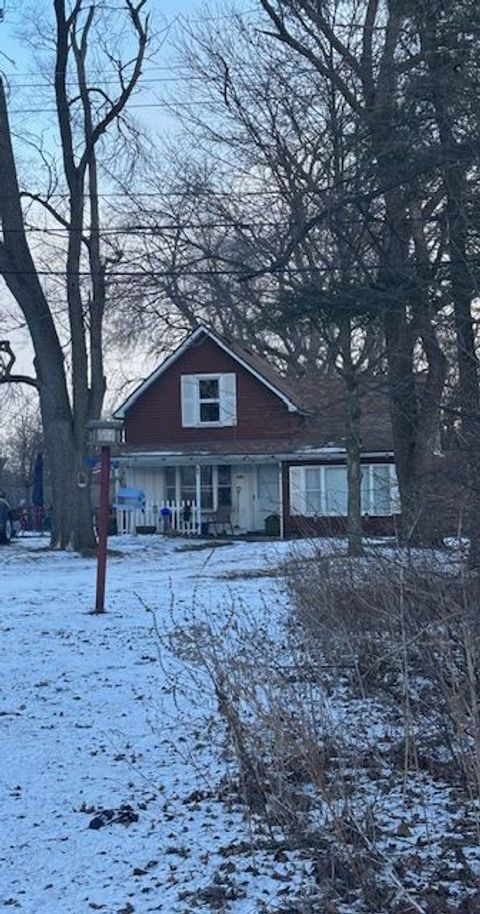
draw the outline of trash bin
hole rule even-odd
[[[166,534],[170,532],[172,527],[172,510],[168,507],[163,507],[160,509],[161,525],[161,529],[162,533]]]
[[[201,524],[201,535],[208,538],[209,534],[210,526],[210,522],[208,521],[202,521]]]
[[[280,536],[280,518],[277,514],[273,514],[265,517],[265,534],[273,537]]]

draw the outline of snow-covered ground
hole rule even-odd
[[[220,548],[185,550],[185,541],[148,537],[112,539],[107,582],[107,614],[90,615],[94,600],[95,562],[75,555],[47,552],[45,539],[31,537],[0,550],[1,741],[0,907],[18,909],[25,914],[83,914],[94,910],[112,914],[144,914],[155,911],[184,914],[199,907],[220,907],[226,898],[231,914],[249,914],[262,908],[274,911],[286,880],[300,889],[308,882],[308,867],[286,854],[250,853],[250,827],[240,806],[218,794],[227,765],[214,750],[202,716],[195,727],[195,712],[166,675],[149,606],[163,627],[169,625],[173,597],[176,613],[194,604],[215,613],[238,597],[252,608],[266,600],[280,606],[284,599],[278,578],[262,575],[287,557],[289,546],[284,543],[236,543]],[[207,691],[204,698],[206,712],[213,701]]]
[[[443,765],[409,770],[407,785],[403,764],[401,711],[382,699],[363,698],[340,680],[328,691],[310,682],[307,642],[301,630],[298,654],[300,677],[284,675],[282,664],[296,663],[295,630],[290,628],[290,653],[283,651],[288,595],[278,568],[287,559],[317,553],[335,555],[335,574],[343,575],[345,544],[334,540],[311,543],[250,542],[217,543],[142,536],[111,538],[107,582],[107,613],[94,616],[95,560],[47,550],[47,539],[31,536],[0,549],[0,910],[17,909],[24,914],[142,914],[159,911],[169,914],[268,914],[323,910],[343,914],[371,910],[347,887],[346,895],[331,873],[329,843],[342,854],[333,820],[319,790],[311,820],[318,825],[327,868],[323,875],[321,854],[289,850],[288,831],[273,835],[260,817],[248,816],[234,789],[238,773],[226,747],[224,730],[204,666],[189,662],[189,656],[206,655],[220,632],[222,669],[238,666],[255,686],[268,654],[257,657],[252,644],[271,650],[272,667],[293,710],[306,692],[308,708],[330,706],[324,724],[326,743],[336,733],[326,774],[339,789],[340,819],[349,811],[355,822],[375,822],[375,860],[388,894],[378,913],[475,914],[479,911],[478,799],[470,798]],[[454,571],[451,553],[440,554],[436,567]],[[255,728],[250,754],[263,759]],[[342,776],[337,784],[336,755],[344,750]],[[403,561],[402,554],[381,545],[393,562]],[[330,881],[333,892],[325,908],[322,892]],[[310,562],[296,565],[310,580]],[[245,678],[236,690],[246,702]],[[169,649],[169,635],[175,631],[175,651]]]

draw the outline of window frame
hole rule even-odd
[[[221,413],[221,391],[220,374],[212,374],[210,375],[199,375],[195,376],[196,386],[196,416],[198,424],[202,427],[209,426],[214,426],[222,424]],[[210,382],[214,380],[217,384],[218,397],[201,397],[201,386],[202,382]],[[202,405],[218,405],[218,419],[214,420],[203,420],[201,416]]]
[[[362,482],[362,496],[361,513],[362,517],[368,516],[389,517],[400,513],[400,505],[398,493],[398,481],[394,462],[379,462],[373,463],[361,463]],[[301,472],[301,480],[300,493],[296,493],[295,500],[290,494],[290,512],[293,516],[297,515],[307,517],[346,517],[348,514],[340,514],[331,510],[327,511],[327,491],[326,478],[328,469],[342,469],[348,473],[346,464],[326,463],[328,464],[312,464],[294,465],[289,468]],[[375,504],[375,474],[379,467],[389,467],[389,498],[388,510],[379,512],[374,510]],[[317,470],[320,485],[309,489],[307,483],[309,470]],[[319,504],[319,510],[313,510],[311,505],[314,495]],[[297,501],[297,507],[292,511],[292,502]],[[302,510],[297,509],[300,500],[302,504]],[[290,487],[293,483],[290,472]]]
[[[181,374],[181,389],[180,412],[182,428],[212,428],[233,427],[237,425],[237,372],[199,372],[201,373]],[[190,402],[191,420],[185,422],[183,394],[183,383],[191,383],[193,391],[192,398]],[[212,404],[218,405],[218,420],[201,420],[201,408],[203,404],[207,405]],[[201,382],[217,381],[218,389],[218,397],[201,397]],[[231,394],[234,398],[234,404],[231,410],[231,417],[226,418],[229,401],[228,386],[231,386]],[[228,385],[226,379],[232,378]]]
[[[209,496],[208,500],[212,503],[208,505],[202,503],[201,508],[202,512],[210,513],[217,510],[220,504],[232,506],[233,501],[232,484],[232,466],[228,464],[201,464],[201,495],[203,503],[205,495]],[[196,473],[196,465],[190,464],[172,464],[163,467],[163,499],[168,502],[180,504],[184,501],[196,504],[196,479],[195,487],[191,484],[187,486],[182,478],[184,469],[193,469]],[[168,497],[168,489],[173,489],[172,476],[175,480],[175,498]],[[226,471],[223,478],[229,477],[228,483],[220,479],[219,469]],[[226,492],[230,497],[226,501]],[[208,483],[206,477],[210,476]],[[219,497],[221,491],[223,497]],[[190,490],[188,495],[186,490]]]

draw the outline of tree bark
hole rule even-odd
[[[125,0],[124,10],[137,43],[136,54],[125,64],[104,48],[110,65],[116,64],[119,92],[111,99],[101,88],[89,86],[85,66],[90,32],[97,8],[91,4],[86,12],[83,0],[70,4],[63,0],[53,0],[56,25],[54,86],[64,176],[68,187],[68,218],[37,195],[32,195],[67,231],[66,270],[66,293],[70,339],[71,374],[68,383],[62,348],[53,314],[41,285],[27,241],[4,92],[0,79],[0,173],[2,177],[2,193],[0,197],[0,221],[3,237],[0,243],[0,271],[25,318],[35,353],[35,367],[47,454],[51,472],[53,497],[52,546],[91,549],[95,544],[89,485],[79,486],[80,476],[89,478],[86,465],[88,421],[100,416],[105,392],[102,331],[106,300],[105,267],[101,254],[96,149],[108,128],[123,112],[140,77],[148,38],[148,16],[140,16],[146,0]],[[85,249],[88,253],[90,295],[86,296],[82,278]],[[72,81],[72,56],[76,65],[77,96],[69,87]],[[107,103],[95,109],[93,92],[100,93]],[[82,142],[78,131],[83,113]],[[88,218],[84,214],[88,198]]]
[[[469,563],[471,568],[480,569],[480,397],[479,368],[476,350],[472,302],[475,292],[475,283],[469,265],[469,251],[467,201],[467,165],[460,161],[454,129],[453,95],[448,76],[452,67],[452,56],[456,50],[454,39],[452,48],[446,49],[439,39],[435,3],[427,8],[423,44],[430,80],[431,95],[437,123],[442,153],[442,170],[447,202],[447,215],[450,287],[454,311],[460,397],[462,441],[467,463],[470,498],[468,517],[468,530],[470,538]]]
[[[404,14],[398,5],[389,4],[384,22],[385,7],[373,0],[364,5],[361,51],[353,53],[344,32],[338,32],[322,8],[302,0],[286,0],[282,5],[289,15],[282,15],[271,0],[259,0],[275,27],[274,37],[291,48],[326,80],[332,82],[351,110],[351,114],[365,131],[371,161],[376,164],[375,177],[378,193],[383,195],[385,228],[378,272],[380,289],[384,289],[383,320],[387,359],[394,450],[402,508],[401,533],[404,542],[421,536],[421,525],[418,510],[418,495],[422,485],[422,477],[417,478],[418,468],[427,466],[432,457],[431,436],[419,433],[420,408],[414,369],[414,339],[410,317],[412,306],[408,283],[411,267],[409,246],[411,241],[408,224],[406,201],[410,193],[400,175],[404,153],[402,124],[399,120],[397,98],[401,68],[398,59],[400,33]],[[332,70],[325,63],[331,48],[338,65]]]
[[[63,355],[60,342],[48,304],[38,278],[25,235],[18,183],[11,141],[3,84],[0,79],[0,172],[2,176],[2,194],[0,200],[0,212],[4,238],[0,245],[0,269],[7,285],[22,311],[30,331],[35,355],[35,363],[41,411],[47,454],[51,472],[53,496],[52,545],[64,547],[72,543],[72,505],[73,436],[72,417],[67,388]]]
[[[352,336],[351,321],[345,317],[340,323],[339,343],[343,362],[342,373],[345,389],[346,448],[347,462],[348,498],[347,531],[348,550],[349,556],[359,556],[363,554],[361,499],[361,436],[360,427],[361,411],[358,380],[358,374],[352,359]]]

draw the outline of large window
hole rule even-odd
[[[181,375],[181,414],[183,427],[194,427],[235,426],[237,422],[236,389],[236,373]]]
[[[220,466],[205,465],[200,467],[200,479],[201,507],[205,510],[215,510],[220,505],[231,505],[231,467],[226,465]],[[164,467],[164,496],[166,501],[173,503],[180,501],[195,503],[197,494],[196,467],[192,465],[175,467]]]
[[[299,514],[305,516],[348,516],[348,482],[346,466],[326,466],[302,466],[290,468],[290,502],[292,514]],[[399,513],[400,508],[395,467],[391,464],[362,464],[361,496],[361,509],[363,515],[384,516]]]

